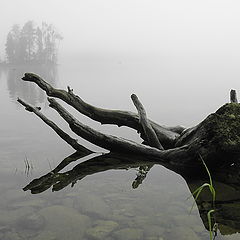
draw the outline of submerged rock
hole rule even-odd
[[[20,189],[10,189],[4,193],[3,199],[8,201],[9,202],[18,200],[19,201],[26,200],[27,198],[27,196],[25,192],[24,192]]]
[[[39,214],[44,217],[45,221],[45,231],[39,235],[33,240],[47,239],[56,240],[54,239],[61,240],[77,240],[81,239],[90,224],[90,220],[87,216],[80,214],[74,209],[63,206],[57,205],[45,208],[39,211]],[[50,238],[45,236],[50,236]]]
[[[91,194],[87,194],[85,195],[81,195],[81,197],[76,200],[75,205],[76,208],[79,208],[80,212],[87,215],[104,219],[107,219],[109,216],[111,212],[111,210],[110,208],[105,202],[102,198],[96,195]]]
[[[21,230],[22,231],[26,230],[37,231],[41,230],[43,228],[45,221],[43,216],[35,214],[31,214],[33,215],[26,216],[25,218],[19,219],[16,223],[17,228]]]
[[[8,232],[4,235],[3,239],[6,240],[23,240],[19,235],[19,234],[13,231],[9,232]]]
[[[118,223],[117,223],[113,221],[108,221],[98,220],[100,221],[96,221],[96,225],[95,226],[88,229],[86,233],[87,237],[90,239],[96,240],[100,240],[105,238],[114,230],[118,227]]]
[[[47,203],[44,200],[40,199],[32,199],[34,200],[30,200],[19,202],[17,202],[13,204],[11,204],[11,207],[27,207],[29,206],[38,208],[42,207]]]
[[[148,226],[144,226],[144,234],[147,238],[148,239],[158,239],[163,236],[163,234],[165,230],[165,229],[159,226],[155,225],[146,225]]]
[[[57,234],[54,232],[49,231],[45,231],[43,232],[33,239],[34,240],[44,240],[42,239],[47,240],[60,240],[57,238]]]
[[[0,225],[12,225],[16,222],[28,216],[33,214],[34,210],[32,207],[22,207],[17,209],[11,210],[0,210]]]
[[[117,240],[142,240],[143,238],[143,231],[142,229],[130,228],[126,228],[115,232],[113,235],[116,239]]]
[[[194,231],[190,228],[186,227],[183,227],[179,226],[181,227],[176,227],[172,229],[168,236],[168,239],[172,239],[185,240],[200,240],[200,239]]]
[[[192,226],[190,227],[194,226],[198,226],[200,225],[201,227],[202,223],[199,217],[200,216],[195,215],[183,214],[181,215],[177,215],[173,216],[173,221],[176,226]]]
[[[145,240],[165,240],[161,237],[154,236],[156,237],[147,237],[143,239]]]

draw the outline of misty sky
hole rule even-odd
[[[64,37],[60,49],[60,56],[83,55],[108,55],[151,56],[163,56],[167,55],[182,56],[182,55],[189,56],[203,55],[216,56],[230,56],[236,58],[240,57],[240,4],[239,0],[203,0],[199,1],[193,0],[67,0],[1,0],[0,21],[1,36],[0,39],[0,56],[2,57],[4,53],[4,45],[7,33],[13,24],[17,23],[22,26],[27,20],[32,20],[38,23],[45,21],[49,23],[53,23]]]

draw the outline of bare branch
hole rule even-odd
[[[118,126],[127,126],[131,128],[135,129],[143,134],[144,134],[143,130],[139,122],[139,116],[136,114],[128,111],[112,110],[104,109],[95,107],[85,102],[78,96],[74,94],[72,89],[69,86],[67,91],[54,88],[37,75],[32,73],[25,73],[23,80],[36,83],[39,87],[45,91],[48,96],[58,98],[64,101],[68,104],[73,107],[81,113],[96,121],[100,122],[102,124],[114,124]],[[156,133],[158,138],[162,144],[165,148],[169,148],[173,147],[176,140],[179,136],[179,131],[181,133],[182,127],[173,128],[163,127],[152,121],[149,121],[152,127]]]
[[[101,109],[84,102],[81,98],[74,94],[72,89],[69,86],[67,91],[56,89],[35,74],[26,73],[22,80],[27,81],[34,82],[50,96],[57,97],[87,116],[102,123],[106,123],[115,124],[119,126],[125,125],[138,130],[143,135],[143,139],[148,141],[151,146],[140,144],[123,138],[101,133],[81,123],[55,100],[49,98],[50,107],[54,108],[69,125],[72,131],[88,141],[114,153],[134,155],[140,156],[145,159],[150,159],[165,165],[169,164],[180,169],[186,169],[186,165],[190,169],[197,169],[202,167],[202,163],[199,159],[199,153],[208,165],[209,170],[217,166],[235,163],[239,162],[240,146],[240,123],[239,125],[240,108],[240,104],[225,104],[214,113],[211,114],[195,127],[187,129],[182,132],[182,127],[177,127],[172,131],[153,122],[148,120],[144,108],[138,99],[136,95],[132,95],[132,99],[138,111],[139,116],[131,112]],[[19,99],[18,101],[25,106],[28,111],[33,112],[52,128],[57,134],[74,148],[79,151],[84,151],[89,153],[89,151],[78,145],[76,140],[73,139],[52,122],[40,113],[40,108],[30,106]],[[231,103],[237,103],[236,91],[231,89],[230,97]]]
[[[65,141],[76,150],[85,153],[85,156],[93,152],[89,150],[81,145],[77,143],[77,140],[72,138],[55,124],[55,123],[50,120],[45,116],[41,113],[39,107],[34,107],[26,103],[22,100],[18,98],[17,101],[24,106],[27,111],[32,112],[36,115],[41,119],[49,126]]]
[[[147,156],[149,157],[158,159],[159,162],[163,162],[168,161],[173,159],[176,153],[180,155],[184,154],[185,156],[187,149],[188,151],[188,146],[184,146],[177,148],[166,150],[160,150],[156,148],[137,143],[126,139],[106,134],[101,133],[81,123],[64,108],[54,99],[48,98],[50,104],[49,106],[53,108],[62,116],[65,121],[67,121],[72,131],[83,138],[92,143],[105,149],[109,150],[113,152],[129,153]]]
[[[159,140],[155,132],[147,118],[146,112],[143,106],[136,95],[132,93],[131,98],[138,112],[139,117],[139,121],[142,127],[147,140],[148,145],[162,150],[164,149]]]

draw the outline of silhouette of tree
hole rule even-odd
[[[34,60],[35,56],[35,41],[36,37],[35,32],[34,25],[33,21],[28,21],[23,27],[21,31],[20,44],[22,51],[21,50],[22,55],[21,58],[26,62]]]
[[[41,27],[35,25],[33,21],[29,21],[24,24],[21,30],[18,25],[14,25],[10,31],[7,36],[6,46],[5,50],[6,50],[7,61],[10,63],[46,63],[57,64],[57,57],[59,41],[63,39],[61,35],[57,32],[55,28],[52,24],[48,24],[44,22],[42,23]]]
[[[14,63],[18,62],[19,58],[20,50],[19,39],[20,41],[20,33],[21,31],[19,25],[15,24],[12,28],[10,32],[8,33],[7,37],[7,41],[5,47],[7,57],[7,61],[13,63]]]
[[[42,29],[43,47],[43,52],[45,61],[48,62],[56,63],[57,62],[58,42],[63,39],[61,35],[57,32],[52,24],[48,25],[47,23],[43,22],[42,25]]]
[[[6,50],[6,53],[8,62],[14,62],[15,60],[14,44],[14,42],[13,37],[11,32],[9,32],[7,36]]]
[[[40,30],[39,26],[36,31],[37,39],[38,51],[37,55],[39,59],[40,59],[46,63],[57,63],[57,59],[58,45],[59,41],[63,39],[61,35],[57,32],[53,25],[51,23],[50,25],[44,22],[43,22]]]
[[[43,34],[42,30],[38,27],[37,26],[36,33],[36,41],[38,49],[37,51],[36,58],[38,62],[42,62],[44,61],[43,50]]]

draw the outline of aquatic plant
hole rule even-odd
[[[213,184],[212,178],[209,170],[201,155],[199,155],[202,162],[206,170],[209,177],[209,183],[204,183],[193,192],[192,194],[196,202],[203,189],[207,187],[210,191],[212,196],[212,200],[213,206],[216,199],[216,192],[214,187]],[[191,213],[194,206],[194,202],[191,208],[190,213]]]
[[[209,234],[210,240],[214,240],[217,235],[217,223],[214,223],[213,228],[212,225],[211,214],[215,212],[215,211],[216,210],[212,209],[208,211],[207,216],[209,228]],[[214,236],[213,234],[214,232]]]
[[[28,177],[29,175],[32,171],[33,169],[33,165],[31,161],[30,162],[26,156],[24,160],[25,168],[24,174],[25,173]]]
[[[212,195],[212,198],[213,206],[216,199],[216,192],[214,187],[213,184],[212,178],[209,170],[201,155],[199,155],[202,162],[206,170],[209,177],[209,183],[205,183],[203,184],[192,193],[193,196],[196,196],[194,197],[195,201],[197,200],[200,194],[205,187],[209,188],[210,191]]]
[[[201,160],[207,172],[209,178],[209,182],[208,183],[204,183],[193,192],[192,194],[195,200],[196,201],[204,188],[208,187],[210,191],[212,196],[212,205],[213,209],[210,209],[207,214],[208,223],[209,229],[209,236],[210,240],[214,240],[217,234],[217,226],[216,221],[213,226],[212,228],[212,226],[211,213],[212,215],[215,211],[214,207],[215,209],[216,192],[215,187],[214,189],[212,178],[209,170],[201,155],[199,154]],[[193,204],[191,209],[190,212],[192,211],[194,204]],[[214,232],[214,236],[213,234]]]

